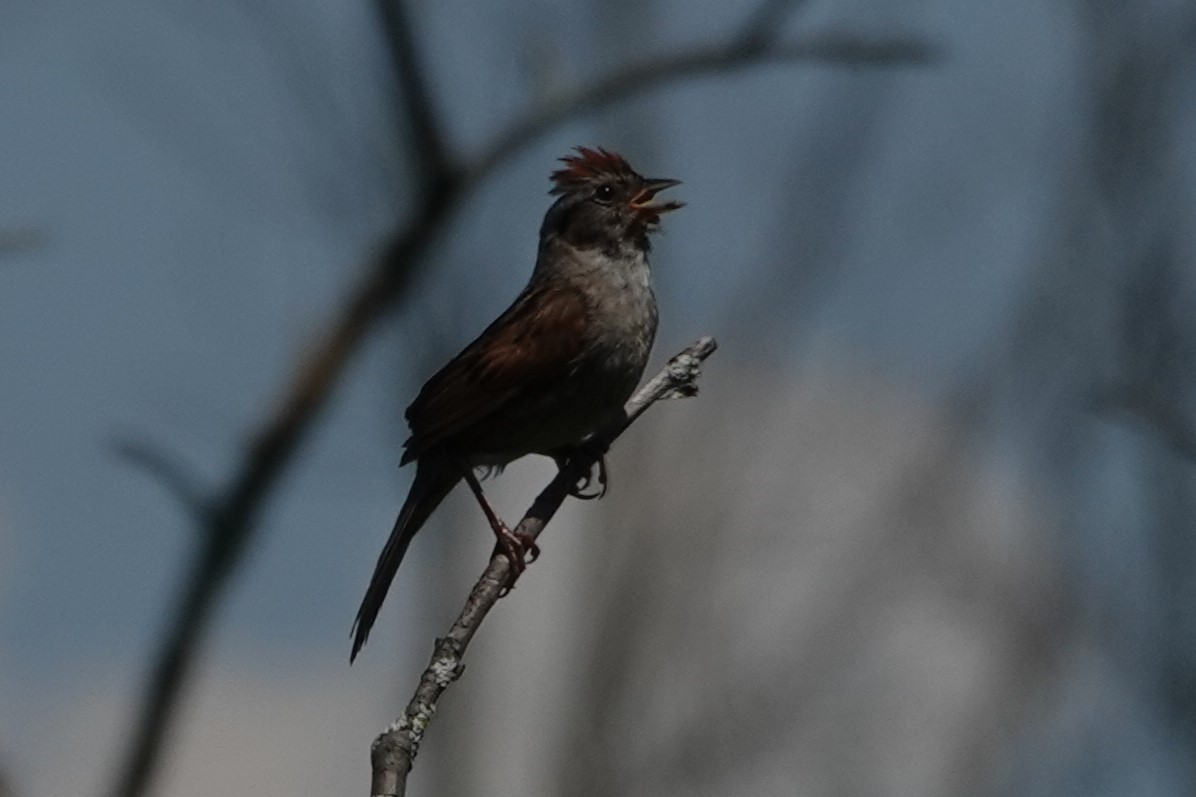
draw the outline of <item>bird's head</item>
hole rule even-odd
[[[646,250],[648,246],[647,235],[657,229],[662,214],[681,208],[684,203],[673,201],[657,201],[656,194],[680,183],[677,179],[646,178],[639,174],[618,154],[601,149],[578,147],[575,154],[560,159],[565,165],[550,176],[554,185],[550,193],[558,198],[546,215],[541,231],[541,241],[555,237],[580,248],[602,248],[609,251],[618,251],[630,246]]]

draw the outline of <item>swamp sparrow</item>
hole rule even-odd
[[[511,306],[476,339],[428,380],[405,413],[411,431],[401,463],[417,462],[415,479],[378,562],[354,623],[351,661],[363,647],[411,539],[458,481],[465,480],[481,506],[497,538],[499,550],[511,560],[511,584],[526,566],[524,553],[538,554],[535,543],[512,534],[484,497],[474,471],[479,468],[499,468],[530,453],[551,456],[561,464],[621,409],[643,375],[657,326],[657,307],[650,283],[649,234],[657,229],[662,214],[683,207],[678,201],[655,201],[658,192],[678,184],[676,180],[643,178],[617,153],[579,147],[552,176],[554,201],[541,225],[538,255],[530,281]],[[588,479],[572,493],[580,497],[596,497],[584,492]],[[605,465],[599,459],[599,478],[605,493]]]

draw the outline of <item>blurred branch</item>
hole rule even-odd
[[[506,556],[497,553],[472,589],[460,614],[446,635],[437,639],[432,657],[404,714],[374,741],[371,750],[372,777],[371,794],[375,797],[402,797],[406,790],[406,779],[440,696],[463,672],[462,658],[471,640],[498,599],[509,573],[510,566]],[[696,395],[701,364],[717,347],[712,337],[700,339],[672,358],[666,366],[631,398],[624,408],[624,417],[597,435],[597,450],[604,450],[653,404],[659,400]],[[518,536],[536,539],[560,507],[570,490],[594,466],[597,456],[579,458],[561,470],[535,500],[514,531]]]
[[[400,103],[405,115],[405,122],[412,134],[413,162],[427,193],[436,182],[451,179],[452,165],[423,67],[419,60],[412,28],[404,0],[375,0],[383,30],[387,39],[400,94]]]
[[[1098,393],[1093,400],[1094,410],[1114,416],[1127,416],[1142,422],[1177,454],[1192,463],[1196,464],[1196,426],[1175,403],[1162,398],[1149,389],[1122,386],[1109,388]]]
[[[129,440],[115,442],[112,447],[116,455],[131,465],[142,470],[155,479],[190,512],[197,517],[202,517],[208,512],[208,501],[200,486],[199,479],[185,468],[176,458],[172,458],[164,452],[145,443]]]
[[[390,237],[335,316],[328,331],[300,365],[275,413],[267,417],[222,491],[216,493],[205,516],[197,517],[205,542],[191,566],[151,670],[130,743],[118,770],[111,797],[142,797],[168,738],[169,727],[200,643],[227,581],[254,535],[260,511],[314,425],[349,362],[367,336],[398,306],[426,260],[424,255],[458,209],[500,165],[566,121],[671,82],[765,64],[802,62],[857,66],[889,66],[928,63],[938,51],[918,41],[871,41],[826,38],[805,43],[759,47],[736,42],[720,46],[701,45],[633,64],[527,111],[495,136],[468,168],[443,172],[439,179],[422,181],[413,205],[415,212]],[[410,75],[402,82],[417,92],[406,94],[408,109],[427,124],[421,146],[437,138],[424,82]],[[398,16],[396,64],[414,64],[405,17]]]
[[[750,14],[746,22],[741,29],[739,40],[741,45],[747,47],[762,47],[775,38],[786,16],[796,10],[805,0],[763,0],[754,12]]]
[[[813,63],[830,66],[883,67],[926,65],[941,57],[941,48],[916,40],[864,40],[842,35],[789,44],[777,44],[763,48],[736,40],[729,44],[698,46],[630,65],[577,89],[543,101],[498,134],[465,171],[466,182],[480,180],[513,155],[567,120],[603,109],[630,97],[669,82],[717,74],[773,63]]]
[[[0,255],[4,255],[22,252],[39,247],[46,243],[46,235],[42,230],[31,227],[18,227],[6,229],[0,229]]]

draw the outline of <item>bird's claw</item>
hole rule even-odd
[[[534,562],[540,557],[541,549],[530,534],[512,531],[504,525],[499,528],[495,528],[496,544],[494,555],[501,554],[507,559],[510,566],[506,581],[500,589],[499,598],[504,597],[513,590],[516,582],[530,564]]]
[[[597,480],[599,487],[597,491],[590,493],[584,492],[590,487],[594,480],[592,468],[584,475],[578,483],[569,489],[569,495],[582,500],[602,499],[606,494],[608,489],[608,477],[604,455],[598,455],[596,461],[598,476]]]
[[[530,534],[524,534],[516,533],[514,536],[519,540],[524,550],[527,557],[525,561],[525,565],[529,565],[539,559],[541,553],[541,549]]]

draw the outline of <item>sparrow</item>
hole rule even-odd
[[[364,645],[401,562],[415,534],[455,486],[465,480],[497,538],[496,549],[511,561],[510,587],[526,565],[525,555],[538,556],[536,543],[512,533],[487,501],[474,471],[497,470],[528,454],[548,455],[563,468],[593,434],[620,412],[644,373],[659,319],[649,268],[650,234],[657,230],[662,215],[684,206],[680,201],[657,201],[657,193],[679,184],[678,180],[644,178],[621,155],[599,148],[577,147],[551,175],[553,202],[541,224],[537,258],[529,282],[507,310],[426,382],[405,413],[410,430],[400,464],[417,463],[414,481],[375,568],[352,629],[351,663]],[[585,493],[589,476],[571,494],[588,499],[605,493],[605,462],[598,458],[601,493]]]

